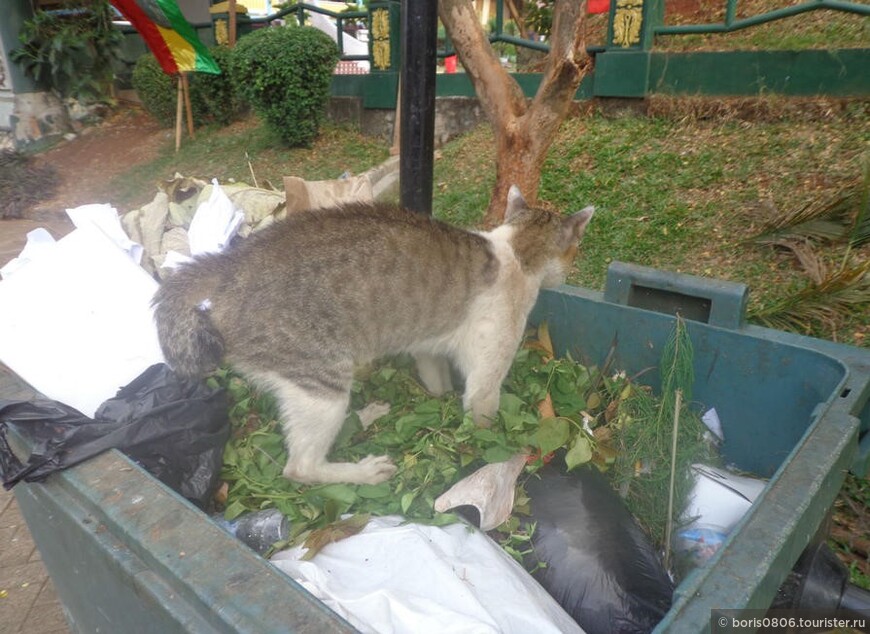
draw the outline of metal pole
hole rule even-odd
[[[401,110],[400,133],[400,201],[403,207],[416,212],[431,214],[433,186],[436,54],[437,42],[437,2],[433,0],[406,0],[402,7],[402,57],[400,106]]]

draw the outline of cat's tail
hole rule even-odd
[[[219,365],[224,355],[224,340],[214,324],[210,314],[211,302],[207,297],[199,297],[202,293],[194,294],[182,270],[164,281],[152,300],[159,341],[165,358],[170,367],[180,376],[185,377],[199,378]]]

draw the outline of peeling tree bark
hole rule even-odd
[[[498,225],[503,218],[509,187],[516,184],[529,202],[537,198],[543,162],[561,123],[567,116],[575,93],[582,79],[591,67],[591,60],[586,52],[585,33],[586,0],[556,0],[548,55],[541,83],[533,99],[527,100],[517,83],[501,65],[481,26],[471,0],[439,0],[439,14],[461,61],[473,84],[480,103],[493,127],[496,141],[497,180],[484,220],[486,226]]]

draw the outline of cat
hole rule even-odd
[[[397,469],[387,456],[369,456],[356,463],[327,461],[328,452],[346,417],[354,367],[382,356],[405,352],[414,355],[422,384],[436,396],[451,389],[449,358],[465,381],[463,405],[478,425],[487,425],[497,411],[501,387],[523,335],[526,321],[541,288],[563,283],[594,210],[591,206],[569,217],[528,205],[516,187],[510,188],[503,225],[487,232],[467,231],[393,205],[360,203],[293,214],[221,253],[200,256],[164,280],[153,301],[159,338],[166,361],[181,376],[200,377],[224,360],[277,397],[288,456],[283,476],[300,483],[379,483],[391,477]]]

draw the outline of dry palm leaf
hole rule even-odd
[[[783,214],[767,223],[761,231],[748,241],[762,244],[782,245],[783,240],[809,240],[834,242],[846,240],[851,241],[853,231],[864,214],[856,213],[859,209],[867,187],[866,180],[856,179],[832,195],[819,195],[794,211]]]
[[[814,284],[819,285],[828,277],[828,270],[826,265],[813,248],[811,242],[806,239],[787,239],[783,238],[770,242],[775,246],[783,247],[791,251],[799,261],[802,267]]]
[[[858,310],[865,310],[870,303],[870,262],[860,265],[842,269],[824,279],[820,284],[810,285],[794,294],[786,297],[767,307],[751,313],[750,318],[768,327],[801,332],[809,332],[814,323],[836,324],[843,316]]]

